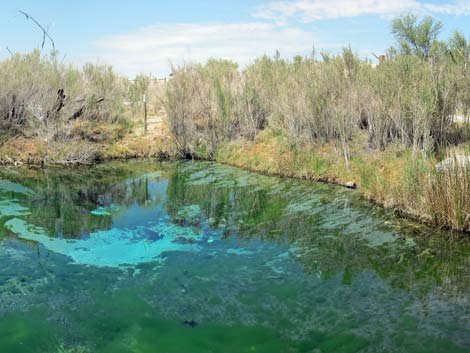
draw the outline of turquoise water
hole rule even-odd
[[[0,352],[115,352],[184,353],[303,352],[307,353],[388,352],[470,352],[470,245],[468,240],[399,219],[364,202],[354,191],[323,185],[265,177],[212,163],[183,163],[161,164],[149,161],[108,163],[90,168],[33,170],[0,168]]]

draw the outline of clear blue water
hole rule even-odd
[[[266,177],[211,163],[180,163],[160,164],[150,161],[108,163],[90,168],[33,170],[6,168],[0,170],[0,352],[199,352],[310,352],[446,352],[470,352],[470,245],[468,240],[399,219],[366,203],[353,191],[324,185]]]

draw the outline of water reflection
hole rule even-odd
[[[0,235],[5,236],[0,251],[0,261],[10,264],[0,271],[0,313],[14,313],[46,301],[60,307],[64,301],[74,307],[73,314],[63,312],[47,313],[52,321],[65,317],[87,333],[101,320],[93,316],[81,324],[80,319],[113,293],[119,297],[102,313],[138,342],[135,325],[145,332],[152,327],[171,327],[175,335],[179,332],[173,320],[191,320],[225,326],[269,327],[269,331],[247,331],[246,335],[269,337],[272,351],[278,334],[290,351],[398,352],[415,351],[463,351],[470,346],[470,302],[470,246],[468,240],[450,241],[448,235],[403,220],[365,203],[354,192],[329,186],[270,178],[211,163],[158,164],[151,162],[116,162],[85,169],[32,171],[1,170],[0,179]],[[120,300],[129,301],[129,296],[149,307],[158,320],[148,321],[142,316],[126,319],[111,314]],[[25,293],[21,302],[13,300],[15,289]],[[214,326],[207,334],[206,341],[222,328]],[[119,345],[126,346],[126,337],[118,336]],[[142,342],[156,349],[149,336]],[[131,288],[132,294],[118,294]],[[98,347],[95,336],[91,345]],[[82,340],[83,334],[74,332]]]

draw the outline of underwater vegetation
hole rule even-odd
[[[150,228],[161,237],[152,241],[146,237],[145,229],[139,228],[132,230],[116,228],[90,233],[87,238],[75,240],[50,238],[42,228],[33,226],[18,218],[14,218],[5,223],[5,227],[22,239],[37,242],[49,250],[69,257],[74,263],[102,267],[129,267],[146,262],[157,261],[164,253],[174,251],[194,251],[198,248],[192,244],[185,244],[177,240],[189,238],[193,240],[197,238],[191,230],[163,223]]]
[[[5,180],[0,191],[0,300],[0,352],[31,352],[30,347],[37,347],[39,352],[254,352],[466,352],[470,346],[469,330],[470,244],[464,240],[451,241],[448,235],[396,217],[363,201],[356,191],[262,176],[213,163],[200,162],[158,164],[143,161],[126,163],[118,162],[64,172],[59,170],[33,171],[18,174],[0,169],[0,180]]]

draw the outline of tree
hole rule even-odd
[[[398,42],[400,51],[404,54],[414,54],[422,58],[428,59],[440,33],[443,26],[442,22],[437,21],[433,18],[428,16],[419,21],[417,16],[409,14],[392,20],[392,32]]]
[[[455,63],[467,63],[470,58],[470,41],[467,41],[463,34],[460,32],[456,31],[453,35],[449,40],[449,46],[450,52],[452,59]]]
[[[138,74],[134,80],[130,82],[128,95],[134,114],[136,114],[141,107],[143,100],[143,95],[148,93],[149,88],[151,83],[151,77],[143,74]]]

